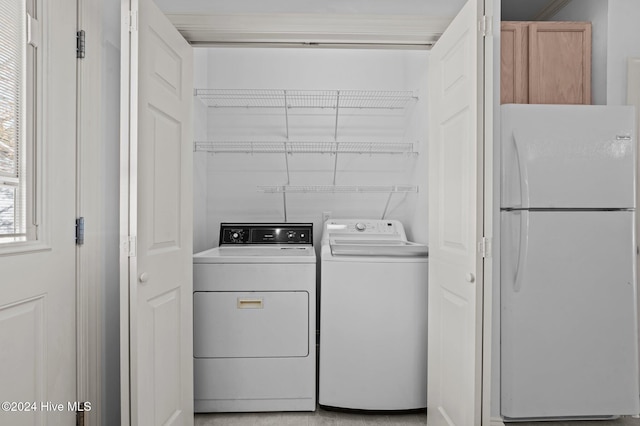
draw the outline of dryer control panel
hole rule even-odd
[[[296,244],[313,245],[313,224],[309,223],[276,223],[252,224],[230,223],[221,223],[219,246],[225,245],[263,244]]]

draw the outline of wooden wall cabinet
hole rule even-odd
[[[591,104],[591,22],[540,21],[533,22],[525,21],[502,21],[501,26],[501,103],[562,104]]]

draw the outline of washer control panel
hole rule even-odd
[[[378,235],[404,235],[404,230],[402,226],[398,221],[392,220],[330,220],[326,222],[326,231],[332,234],[356,234],[369,235],[373,234]]]
[[[298,244],[313,245],[313,224],[309,223],[285,223],[277,224],[270,223],[256,224],[221,223],[219,245],[266,244]]]

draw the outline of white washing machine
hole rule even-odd
[[[362,410],[413,410],[426,408],[427,399],[427,305],[428,253],[427,246],[409,242],[401,223],[393,220],[332,220],[325,222],[321,251],[320,318],[319,401],[320,406]]]
[[[312,224],[242,224],[222,223],[220,234],[220,246],[194,255],[194,412],[308,411],[314,411],[316,406],[316,258],[313,246]]]

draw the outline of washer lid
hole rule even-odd
[[[331,239],[330,244],[331,254],[334,256],[348,256],[389,257],[428,257],[428,248],[426,245],[405,241],[393,240],[359,240],[337,239]]]
[[[315,252],[312,246],[306,245],[268,245],[264,246],[248,245],[242,246],[225,246],[213,248],[193,255],[194,264],[229,263],[316,263],[316,259]]]

